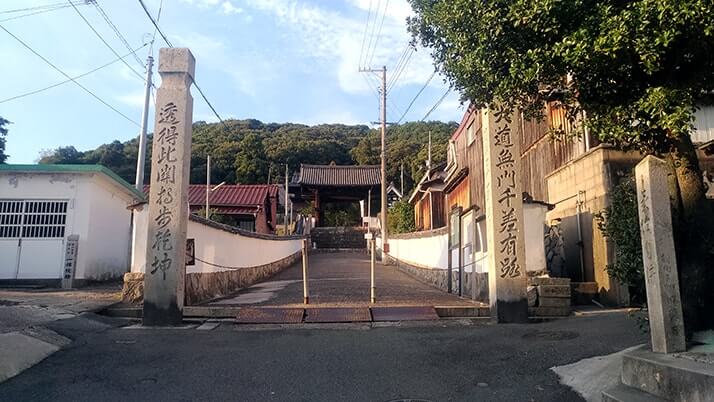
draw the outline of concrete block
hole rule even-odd
[[[639,390],[621,384],[615,386],[602,392],[602,402],[665,402],[665,400]]]
[[[538,305],[541,307],[570,307],[570,302],[571,302],[570,298],[563,298],[543,297],[538,298]]]
[[[543,277],[532,277],[528,279],[528,284],[537,286],[542,285],[552,286],[556,285],[563,286],[570,286],[571,282],[570,278]]]
[[[676,354],[665,354],[652,352],[643,347],[623,354],[622,380],[624,384],[664,399],[676,402],[698,402],[711,401],[714,394],[714,369],[712,365],[677,356]]]
[[[570,298],[570,285],[539,285],[538,288],[538,293],[539,297],[551,297]]]

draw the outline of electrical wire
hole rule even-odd
[[[53,88],[60,86],[64,84],[80,78],[84,77],[109,66],[114,64],[122,59],[127,57],[137,52],[147,46],[149,45],[146,42],[145,44],[120,58],[115,59],[111,61],[93,69],[82,74],[75,76],[71,78],[46,87],[28,92],[15,96],[6,99],[0,100],[0,104],[35,94],[40,93]]]
[[[429,77],[425,83],[422,87],[417,93],[412,100],[408,106],[406,110],[402,115],[398,121],[397,124],[401,123],[401,122],[409,111],[415,102],[416,100],[422,93],[426,88],[436,74],[436,69]]]
[[[50,9],[47,11],[69,7],[69,5],[63,2],[64,3],[56,3],[39,6],[30,7],[18,9],[15,9],[0,11],[0,14],[7,14],[21,12],[41,10],[45,10]],[[75,4],[80,5],[86,4],[86,1],[76,1]]]
[[[448,88],[447,90],[442,96],[436,103],[427,113],[421,120],[421,122],[425,121],[439,106],[444,100],[451,90],[451,88]]]
[[[370,0],[368,14],[367,23],[366,23],[362,41],[360,54],[358,62],[358,67],[360,70],[363,66],[362,62],[364,53],[367,34],[371,18],[371,15],[373,0]]]
[[[368,63],[367,61],[367,65],[371,65],[378,43],[384,23],[385,18],[387,13],[387,9],[389,4],[389,0],[386,0],[384,9],[381,22],[380,23],[376,38],[375,37],[374,45],[372,49],[372,53]]]
[[[91,4],[93,4],[99,13],[114,32],[117,37],[123,44],[127,50],[131,51],[132,47],[126,39],[122,34],[118,28],[113,22],[97,1],[95,1]],[[134,58],[140,66],[141,65],[144,69],[146,66],[142,60],[134,53],[133,54]]]
[[[151,15],[146,6],[143,0],[139,0],[139,2],[143,9],[145,13],[150,20],[154,26],[156,31],[160,34],[164,41],[168,46],[172,48],[174,47],[158,26],[158,24]]]
[[[70,1],[69,2],[72,7],[85,23],[104,44],[117,58],[122,58],[118,53],[102,36],[85,17],[77,7]],[[132,67],[123,59],[121,59],[124,65],[132,71],[140,80],[144,81],[142,74],[137,71]],[[131,51],[131,48],[127,49]]]
[[[140,127],[140,124],[130,118],[108,103],[81,84],[36,51],[30,46],[4,27],[0,24],[0,28],[23,46],[55,70],[59,72],[97,100],[128,121]]]
[[[223,125],[225,129],[230,129],[207,98],[204,92],[199,86],[196,81],[194,77],[190,76],[193,84],[196,88],[201,96],[213,113]],[[145,13],[155,27],[156,31],[160,34],[164,41],[169,47],[173,48],[173,46],[165,35],[161,30],[156,21],[151,15],[148,10],[143,1],[144,0],[138,0],[145,12]]]

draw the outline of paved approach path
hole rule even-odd
[[[623,312],[585,317],[575,317],[534,324],[491,325],[477,320],[451,320],[408,322],[398,326],[380,326],[375,323],[351,324],[344,326],[296,325],[253,327],[224,323],[212,331],[192,329],[129,329],[100,327],[86,316],[55,322],[53,329],[75,341],[71,346],[56,353],[34,367],[0,385],[0,400],[5,401],[270,401],[390,401],[409,398],[437,401],[582,401],[580,397],[567,387],[560,384],[557,376],[548,368],[576,362],[584,358],[609,354],[646,341],[647,336],[639,331],[636,320]]]
[[[309,271],[310,305],[324,307],[353,306],[370,306],[370,261],[367,252],[323,252],[309,254]],[[386,266],[377,261],[376,268],[377,306],[468,306],[481,305],[468,299],[449,294],[422,283],[400,271],[394,266]],[[299,262],[269,280],[239,291],[236,295],[211,303],[211,305],[276,306],[303,307],[302,263]]]

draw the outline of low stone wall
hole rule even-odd
[[[422,267],[402,261],[395,261],[399,270],[413,277],[421,282],[448,293],[448,270],[437,268]],[[463,275],[464,287],[463,285],[462,296],[468,298],[473,298],[474,290],[474,280],[476,287],[476,291],[475,300],[488,303],[488,273],[475,273],[465,272]],[[452,293],[458,294],[458,270],[452,271]]]
[[[280,260],[271,263],[258,266],[215,272],[187,273],[185,279],[185,305],[195,305],[213,299],[231,294],[239,290],[269,278],[298,261],[301,257],[301,251]],[[144,273],[125,273],[122,294],[122,301],[132,303],[143,303],[143,285]]]
[[[185,285],[186,293],[185,301],[186,305],[193,305],[213,299],[231,294],[242,288],[250,286],[263,280],[267,279],[293,264],[301,258],[302,252],[297,253],[272,263],[259,266],[218,272],[202,273],[190,273],[186,275],[186,281]]]

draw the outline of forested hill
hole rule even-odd
[[[279,183],[284,179],[284,164],[288,163],[291,174],[296,171],[301,163],[312,164],[328,164],[333,161],[338,164],[378,164],[380,152],[379,130],[362,125],[327,124],[312,126],[288,123],[280,124],[249,120],[226,120],[227,129],[221,123],[194,122],[191,167],[191,183],[206,183],[206,156],[211,153],[212,183],[222,182],[247,184],[266,183],[270,174],[270,182]],[[436,163],[445,160],[448,140],[456,127],[456,123],[426,122],[422,123],[410,123],[389,127],[387,134],[388,179],[399,186],[401,164],[404,164],[405,191],[408,193],[423,174],[427,154],[428,132],[432,131],[432,158]],[[138,149],[138,138],[125,142],[115,141],[84,152],[76,150],[72,145],[43,153],[39,163],[52,164],[101,164],[111,169],[129,182],[134,182]],[[147,162],[146,182],[149,182],[150,166]]]

